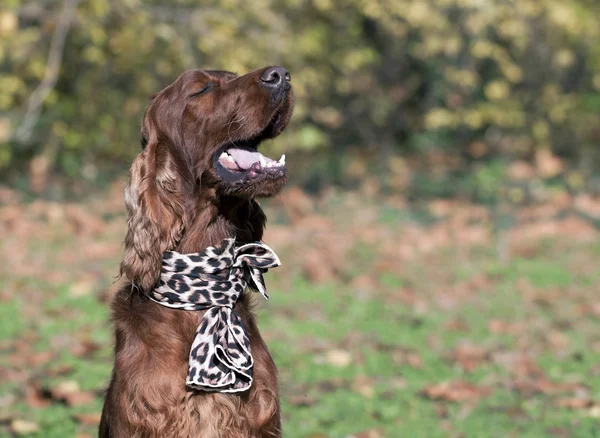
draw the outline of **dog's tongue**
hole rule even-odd
[[[245,170],[248,169],[255,163],[265,159],[261,153],[247,150],[231,148],[227,152],[235,161],[240,168]]]

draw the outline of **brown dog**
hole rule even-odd
[[[261,241],[266,217],[254,198],[278,194],[288,179],[283,159],[278,164],[256,152],[260,142],[281,133],[290,119],[293,103],[289,72],[280,67],[267,67],[239,77],[230,72],[194,70],[183,73],[177,80],[154,97],[145,114],[142,130],[142,145],[144,149],[135,160],[130,171],[130,183],[126,191],[128,226],[121,272],[129,282],[116,293],[112,306],[116,333],[115,364],[102,415],[100,437],[133,438],[167,437],[236,438],[281,437],[276,368],[259,332],[252,312],[250,294],[243,292],[234,309],[241,319],[249,338],[254,364],[254,380],[249,390],[232,394],[198,391],[186,387],[186,376],[191,345],[204,312],[173,309],[162,306],[148,298],[147,292],[154,288],[160,276],[163,252],[173,250],[183,254],[196,253],[229,237],[235,237],[237,244]]]

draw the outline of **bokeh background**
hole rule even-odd
[[[150,96],[172,82],[184,70],[198,67],[246,72],[273,63],[290,69],[297,102],[293,121],[282,137],[263,146],[267,154],[287,154],[292,184],[279,198],[262,203],[270,218],[265,241],[279,252],[283,266],[269,274],[271,302],[259,306],[261,329],[279,366],[286,437],[594,437],[600,426],[600,243],[597,236],[600,223],[600,5],[597,0],[24,0],[2,0],[0,16],[0,437],[24,436],[56,438],[94,436],[111,367],[112,341],[108,310],[125,234],[123,191],[128,166],[139,151],[139,123]]]

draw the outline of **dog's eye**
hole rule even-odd
[[[208,84],[199,90],[189,95],[189,97],[194,97],[202,94],[207,91],[212,87],[212,83],[208,83]]]

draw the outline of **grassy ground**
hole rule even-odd
[[[279,252],[285,266],[268,274],[271,302],[260,305],[260,325],[280,371],[285,437],[589,437],[600,436],[600,308],[598,299],[600,244],[591,231],[579,239],[559,231],[539,237],[509,239],[510,257],[501,264],[497,245],[488,232],[479,240],[474,231],[488,229],[484,217],[474,229],[471,217],[460,221],[448,214],[427,228],[416,227],[412,211],[392,204],[358,213],[348,200],[335,197],[313,204],[303,198],[289,205],[271,205],[272,231],[265,240]],[[110,285],[119,260],[123,226],[119,201],[104,201],[84,206],[12,205],[0,210],[3,238],[0,248],[0,338],[1,342],[0,437],[23,435],[51,438],[94,436],[99,418],[102,391],[108,380],[111,364],[111,335],[107,311]],[[443,229],[452,230],[451,238],[435,238]],[[303,232],[315,239],[307,251],[298,251],[309,242]]]

